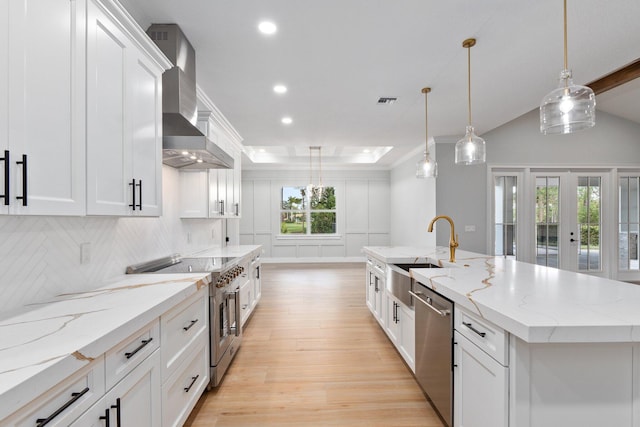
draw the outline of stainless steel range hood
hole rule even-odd
[[[231,169],[234,165],[233,158],[213,142],[208,139],[195,125],[197,117],[196,83],[195,78],[195,51],[177,24],[152,24],[146,32],[175,66],[163,73],[163,163],[176,168],[195,169]]]

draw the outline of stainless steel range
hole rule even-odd
[[[239,277],[246,273],[244,267],[238,265],[239,258],[205,257],[184,258],[178,254],[127,267],[126,274],[153,273],[161,274],[180,273],[211,273],[211,284],[209,288],[210,304],[209,308],[210,324],[210,387],[218,386],[240,345],[242,340],[242,335],[240,301],[240,282]]]

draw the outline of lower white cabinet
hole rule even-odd
[[[130,426],[143,427],[156,427],[161,425],[160,374],[160,352],[156,350],[120,381],[101,399],[70,426],[77,427]]]
[[[250,280],[246,280],[241,284],[240,289],[240,297],[241,305],[240,303],[241,315],[241,319],[242,325],[244,328],[244,325],[252,311],[253,305],[253,290]]]
[[[455,364],[454,371],[454,427],[505,427],[509,425],[508,398],[509,389],[508,385],[509,375],[509,368],[504,366],[494,359],[459,332],[455,331],[454,340],[455,344],[454,349]]]
[[[25,406],[8,419],[0,421],[0,425],[15,427],[33,427],[47,420],[47,426],[67,426],[103,396],[105,392],[105,370],[104,357],[102,356],[46,392],[30,403]]]
[[[190,356],[165,382],[162,386],[162,426],[165,427],[181,426],[187,418],[205,389],[209,382],[209,372],[208,341],[204,340],[200,340],[195,348],[190,352]]]

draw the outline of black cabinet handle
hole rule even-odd
[[[135,179],[131,179],[133,180],[129,183],[129,187],[130,185],[132,189],[132,204],[129,204],[129,208],[130,206],[135,212],[136,208],[136,190],[135,192],[136,186],[136,181]]]
[[[110,409],[106,409],[105,411],[105,415],[98,418],[101,420],[105,420],[105,426],[108,427],[110,426]]]
[[[195,325],[198,321],[198,319],[194,319],[196,320],[191,320],[190,324],[188,326],[184,327],[183,328],[184,331],[187,331]]]
[[[129,352],[125,353],[125,358],[129,359],[135,355],[135,354],[141,350],[153,340],[152,336],[150,338],[146,340],[142,340],[140,345],[135,349],[131,352]]]
[[[199,374],[194,377],[192,377],[192,380],[188,387],[186,387],[185,386],[184,391],[188,393],[195,383],[199,377]]]
[[[221,200],[220,203],[220,215],[224,215],[225,213],[224,204],[225,204],[224,200]]]
[[[21,161],[16,161],[16,165],[22,165],[22,196],[16,196],[16,200],[22,200],[22,206],[27,206],[27,178],[28,180],[27,173],[27,155],[23,154]]]
[[[142,210],[142,180],[139,180],[139,182],[137,185],[139,189],[139,201],[138,205],[137,205],[140,211]],[[135,202],[134,203],[135,205]]]
[[[117,398],[116,401],[116,405],[111,405],[111,408],[116,409],[116,423],[117,427],[121,427],[121,403],[120,398]],[[107,424],[108,426],[108,421]]]
[[[235,203],[235,216],[239,216],[239,203]]]
[[[0,158],[0,161],[4,161],[4,194],[0,196],[0,197],[4,199],[4,205],[9,205],[10,201],[10,154],[9,150],[4,150],[4,157]]]
[[[256,278],[259,279],[260,279],[260,266],[257,266],[256,271],[257,271],[257,275]]]
[[[71,393],[72,398],[70,399],[52,414],[46,418],[40,418],[36,420],[36,427],[40,427],[44,426],[50,422],[78,400],[85,394],[89,391],[89,387],[87,387],[80,392],[75,392]]]
[[[462,322],[464,323],[462,324],[478,335],[484,338],[486,336],[486,332],[482,332],[473,327],[471,323]]]

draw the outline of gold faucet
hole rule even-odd
[[[450,236],[449,245],[450,255],[449,262],[455,262],[455,251],[458,246],[458,237],[455,231],[454,223],[452,219],[448,216],[444,215],[440,215],[433,218],[429,224],[427,232],[433,232],[433,226],[436,221],[440,219],[446,219],[450,224]]]

